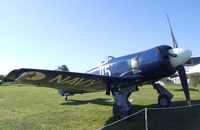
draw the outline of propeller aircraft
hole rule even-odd
[[[183,91],[188,105],[191,105],[190,97],[186,75],[185,70],[183,64],[189,60],[192,54],[191,50],[179,48],[173,33],[170,22],[168,17],[168,20],[173,42],[173,47],[166,45],[162,45],[140,52],[116,58],[111,56],[109,56],[104,60],[96,67],[84,73],[67,72],[51,70],[31,69],[26,69],[24,68],[11,71],[7,76],[8,79],[15,81],[18,83],[33,84],[39,86],[44,86],[58,89],[59,93],[63,96],[67,97],[74,94],[78,94],[101,91],[106,90],[106,96],[112,94],[115,102],[113,108],[113,115],[118,117],[123,118],[130,114],[132,106],[128,99],[132,92],[139,91],[138,86],[149,83],[152,84],[154,89],[156,89],[159,95],[158,98],[158,104],[162,107],[168,107],[170,104],[173,96],[170,92],[157,82],[159,80],[163,78],[168,77],[174,74],[178,71],[181,81]]]

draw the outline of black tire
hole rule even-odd
[[[133,109],[132,105],[130,109],[127,113],[122,114],[121,111],[121,107],[116,105],[116,102],[113,107],[113,116],[117,118],[117,119],[121,119],[127,116],[132,114],[133,110]]]
[[[158,105],[161,107],[169,107],[171,103],[171,101],[169,97],[165,95],[159,95],[158,100]]]
[[[120,118],[119,113],[120,113],[120,109],[119,106],[116,105],[116,103],[114,103],[113,110],[113,116],[117,118]]]

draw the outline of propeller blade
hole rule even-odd
[[[191,106],[190,94],[189,91],[187,79],[184,67],[185,66],[181,65],[176,68],[178,71],[182,86],[182,88],[184,92],[185,97],[189,106]]]
[[[168,15],[167,16],[168,21],[170,28],[171,33],[173,44],[173,48],[178,48],[178,45],[173,32],[170,21]]]

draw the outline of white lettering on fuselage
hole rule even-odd
[[[99,67],[99,75],[104,75],[111,76],[111,71],[109,69],[110,66],[108,65],[103,66]]]
[[[78,77],[72,78],[71,76],[67,76],[67,77],[63,79],[62,76],[63,75],[59,75],[54,78],[50,80],[49,79],[49,83],[56,82],[58,84],[66,84],[73,85],[77,86],[84,85],[85,87],[95,85],[101,82],[102,81],[98,81],[91,79],[87,79]]]

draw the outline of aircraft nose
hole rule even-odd
[[[171,64],[174,68],[178,66],[183,64],[189,60],[192,55],[192,52],[190,50],[181,48],[174,48],[167,51],[172,54],[176,54],[177,56],[172,57],[174,56],[169,56],[169,59]]]

